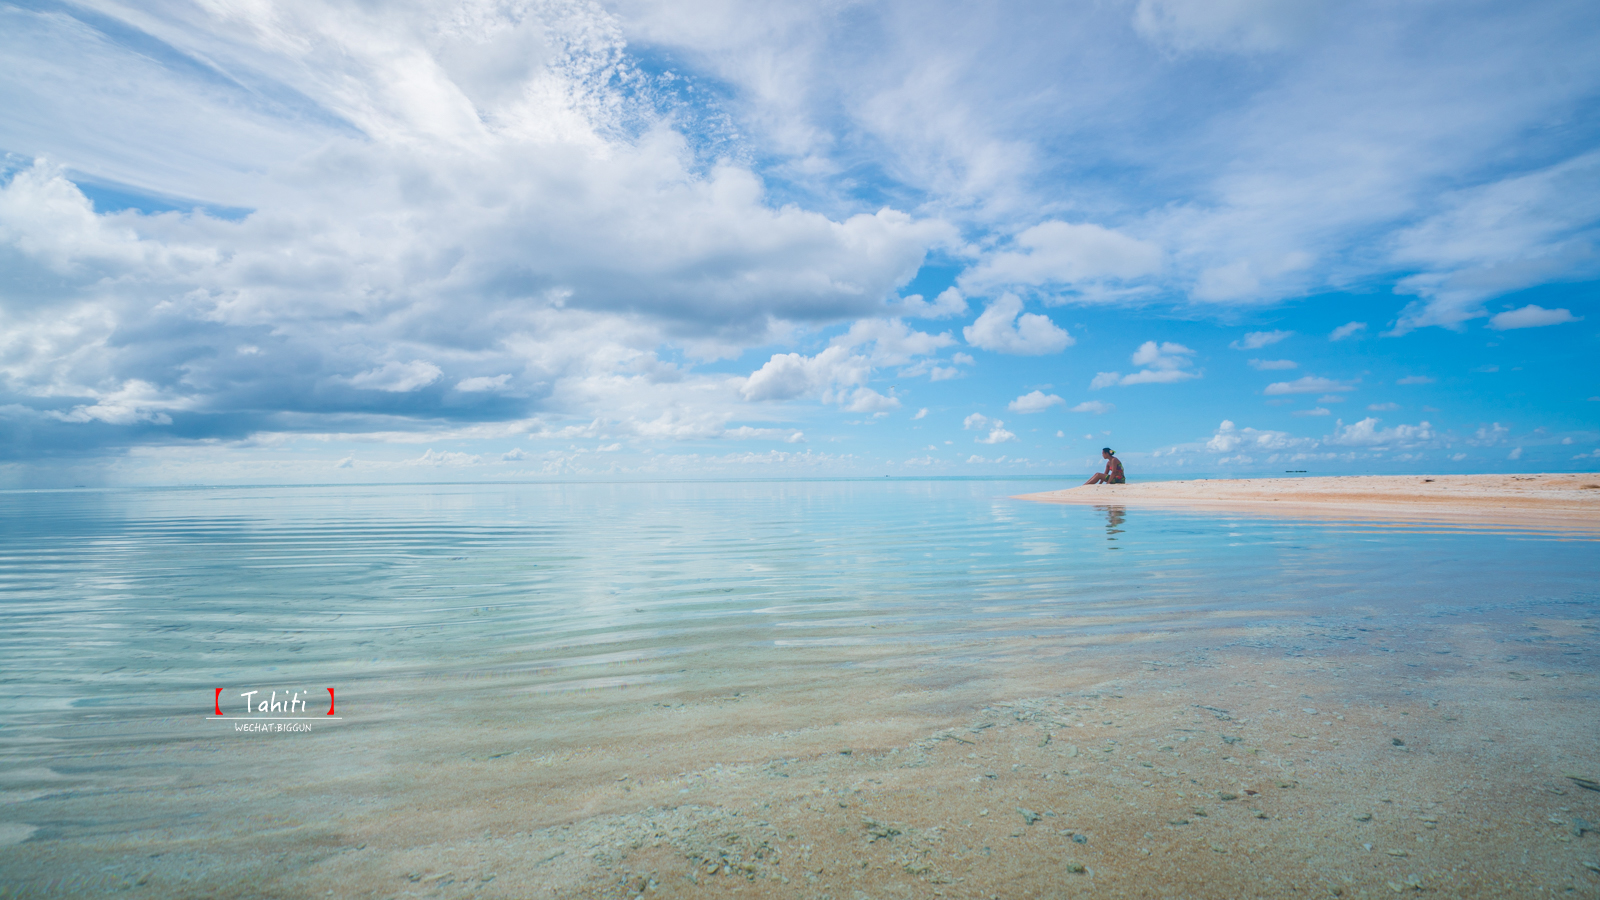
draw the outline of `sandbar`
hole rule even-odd
[[[1230,510],[1305,518],[1437,522],[1600,535],[1600,473],[1549,473],[1545,474],[1410,475],[1256,478],[1137,482],[1120,485],[1084,485],[1058,490],[1020,495],[1013,499],[1058,503]]]

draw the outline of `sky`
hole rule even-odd
[[[1133,479],[1218,475],[1597,471],[1600,459],[1600,6],[1584,1],[1086,0],[1082,2],[519,0],[261,3],[254,0],[28,1],[0,6],[0,487],[433,481],[961,476],[1086,477],[1113,446]]]

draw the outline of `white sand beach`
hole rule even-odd
[[[1600,532],[1600,475],[1588,473],[1519,475],[1409,475],[1263,478],[1141,482],[1118,485],[1084,485],[1052,491],[1020,495],[1017,499],[1046,502],[1226,510],[1314,518],[1372,519],[1425,522],[1434,521],[1527,528]]]

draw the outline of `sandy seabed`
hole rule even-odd
[[[12,801],[55,790],[62,820],[116,824],[0,847],[0,896],[331,897],[1031,898],[1082,897],[1220,898],[1441,896],[1466,898],[1600,896],[1600,612],[1591,600],[1564,599],[1400,615],[1376,608],[1282,622],[1218,609],[1191,630],[1008,641],[976,656],[930,664],[885,645],[819,648],[774,656],[756,684],[763,659],[684,661],[694,683],[548,691],[510,680],[436,678],[422,693],[349,698],[363,715],[304,734],[176,736],[139,751],[106,747],[37,773],[7,773]],[[70,779],[119,753],[129,775],[111,787],[77,789]]]

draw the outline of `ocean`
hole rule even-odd
[[[1598,774],[1596,542],[1556,533],[1030,503],[1009,497],[1054,486],[1036,481],[870,481],[234,487],[0,492],[0,897],[102,893],[288,896],[714,895],[759,887],[777,896],[1055,890],[1052,886],[1153,884],[1222,897],[1250,882],[1233,864],[1258,841],[1219,831],[1197,853],[1210,881],[1150,880],[1151,856],[1187,852],[1187,834],[1223,818],[1150,811],[1203,794],[1230,812],[1271,792],[1208,786],[1196,767],[1231,775],[1229,762],[1196,756],[1186,776],[1163,758],[1130,763],[1129,746],[1178,760],[1196,723],[1241,771],[1272,755],[1279,782],[1328,778],[1324,800],[1299,809],[1365,828],[1384,798],[1350,800],[1348,772],[1405,763],[1415,779],[1429,739],[1428,803],[1462,783],[1511,792],[1505,756],[1484,772],[1484,736],[1440,742],[1467,714],[1444,721],[1440,706],[1495,710],[1518,776],[1545,776],[1564,842],[1542,833],[1537,860],[1504,865],[1550,890],[1581,886],[1600,836],[1569,821],[1600,822],[1591,791],[1561,772]],[[1351,886],[1440,882],[1453,867],[1496,868],[1458,829],[1426,868],[1416,847],[1349,847]],[[1299,760],[1311,729],[1272,718],[1307,714],[1330,734],[1367,711],[1379,722],[1438,716],[1438,728],[1392,735],[1356,752],[1349,736]],[[1037,838],[1071,812],[1001,787],[1012,776],[1067,785],[1083,806],[1066,835]],[[1143,819],[1084,843],[1086,816],[1125,817],[1130,790]],[[853,816],[850,798],[822,812],[816,798],[879,793],[884,812]],[[989,804],[1012,819],[1004,835],[949,843],[989,819]],[[1031,728],[1026,741],[991,759],[978,746]],[[852,870],[856,858],[882,852],[901,862]],[[1482,880],[1452,882],[1463,897],[1493,887]],[[1118,733],[1108,751],[1074,737]]]

